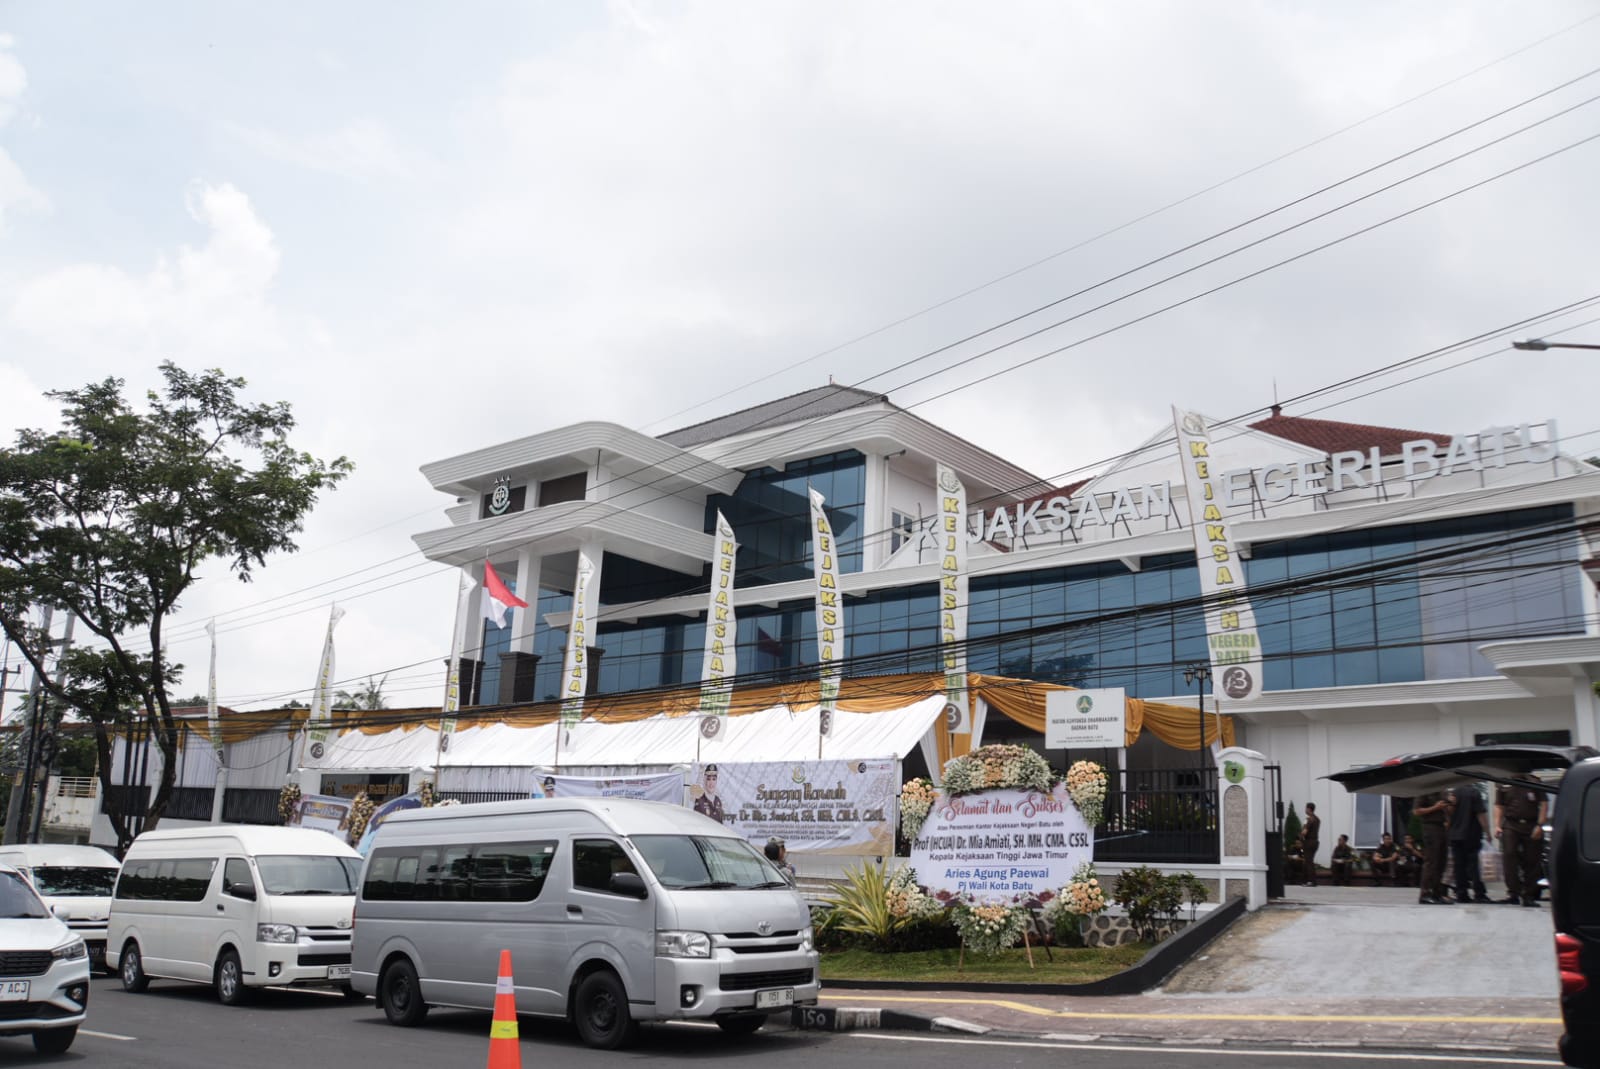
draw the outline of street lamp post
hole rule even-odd
[[[1600,350],[1600,344],[1588,344],[1557,342],[1553,342],[1538,338],[1513,341],[1512,348],[1525,351],[1543,351],[1554,349]]]
[[[1206,684],[1211,679],[1211,666],[1205,662],[1196,662],[1185,666],[1183,673],[1186,684],[1198,682],[1199,689],[1198,702],[1198,719],[1197,754],[1202,788],[1206,763],[1204,757],[1204,721],[1205,717],[1204,702]]]

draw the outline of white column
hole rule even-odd
[[[1584,672],[1575,670],[1572,688],[1574,707],[1574,727],[1573,744],[1600,748],[1600,699],[1595,695],[1592,682]]]
[[[1266,833],[1271,826],[1268,810],[1270,803],[1265,781],[1266,758],[1259,752],[1235,746],[1224,748],[1218,755],[1222,774],[1218,776],[1219,876],[1222,883],[1218,894],[1237,894],[1241,883],[1246,887],[1247,909],[1254,911],[1267,903]]]
[[[863,570],[870,571],[880,567],[889,554],[890,539],[887,534],[889,514],[887,495],[888,457],[869,453],[864,466],[865,476],[863,518]]]
[[[510,651],[531,654],[534,650],[534,641],[537,624],[538,597],[542,557],[525,547],[518,552],[517,558],[516,595],[528,603],[527,608],[514,608],[511,621],[512,631]]]

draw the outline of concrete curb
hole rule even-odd
[[[824,980],[827,990],[954,991],[972,993],[1057,995],[1084,997],[1136,994],[1155,988],[1231,925],[1246,912],[1246,899],[1237,897],[1200,918],[1193,924],[1155,946],[1135,964],[1120,972],[1100,980],[1082,984],[1043,984],[858,980]]]
[[[1224,1047],[1244,1049],[1291,1049],[1338,1051],[1419,1053],[1438,1052],[1513,1056],[1552,1057],[1554,1046],[1484,1041],[1447,1043],[1388,1041],[1325,1042],[1291,1038],[1275,1039],[1260,1037],[1242,1038],[1230,1035],[1156,1036],[1108,1032],[1097,1033],[1025,1032],[993,1028],[952,1017],[926,1015],[869,1007],[795,1007],[791,1023],[796,1030],[846,1032],[874,1030],[957,1034],[1001,1040],[1039,1041],[1089,1045],[1104,1044],[1149,1047]]]
[[[791,1015],[792,1026],[798,1030],[845,1032],[865,1030],[891,1030],[917,1032],[953,1032],[977,1035],[990,1034],[992,1029],[949,1017],[937,1017],[871,1007],[795,1007]]]

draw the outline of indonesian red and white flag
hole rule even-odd
[[[526,608],[528,603],[518,597],[509,590],[497,574],[489,562],[484,561],[484,575],[483,612],[486,619],[494,623],[496,627],[502,628],[506,626],[505,616],[508,609],[515,607]]]

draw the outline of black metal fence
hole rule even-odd
[[[1102,822],[1096,827],[1094,856],[1097,861],[1120,862],[1176,862],[1194,864],[1216,864],[1220,859],[1216,767],[1200,769],[1119,770],[1111,774]]]
[[[464,804],[519,800],[526,800],[530,795],[529,791],[456,791],[444,790],[439,793],[440,800],[452,799]]]
[[[228,788],[224,797],[222,818],[224,822],[267,825],[282,824],[278,809],[279,790],[274,788]],[[176,819],[207,821],[211,819],[215,788],[175,787],[164,815]],[[150,786],[115,786],[102,796],[101,811],[108,813],[115,811],[136,815],[144,813],[148,808],[153,790]]]

